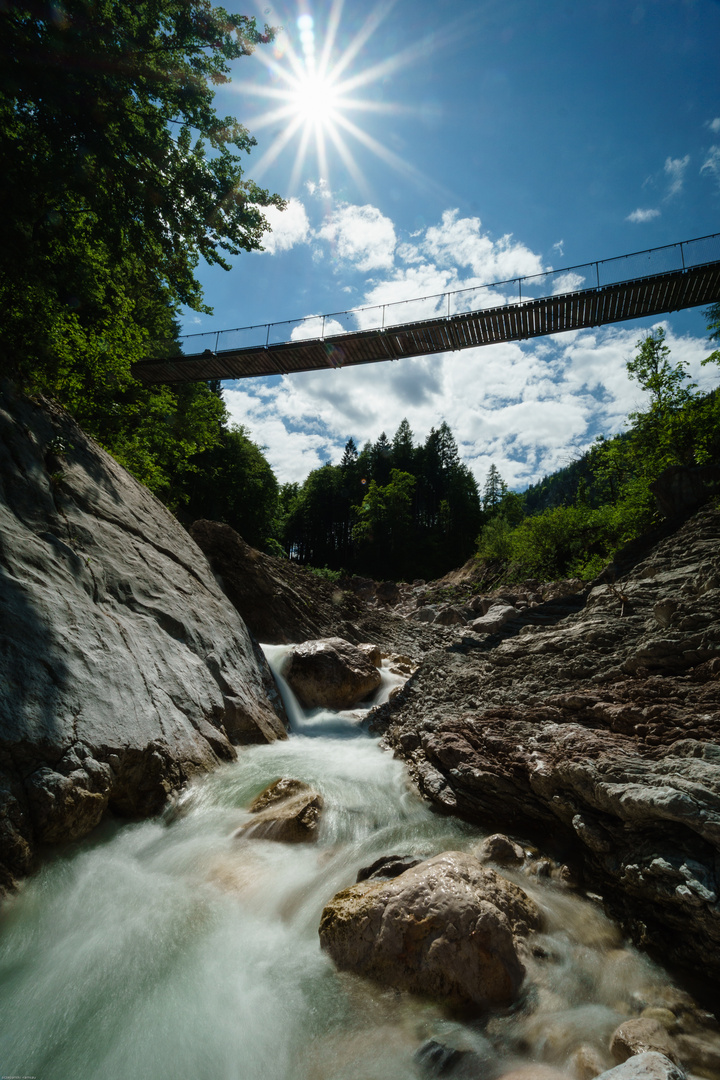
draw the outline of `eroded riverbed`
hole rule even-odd
[[[44,1080],[123,1080],[220,1077],[235,1080],[408,1080],[419,1076],[416,1054],[426,1040],[476,1051],[486,1077],[499,1076],[523,1062],[541,1061],[581,1080],[613,1064],[607,1044],[619,1023],[649,1007],[682,1007],[682,994],[672,989],[670,977],[625,943],[597,904],[532,871],[506,872],[542,906],[547,928],[532,940],[524,993],[514,1011],[475,1022],[448,1017],[441,1004],[377,988],[355,976],[338,973],[319,947],[317,930],[323,906],[336,891],[354,882],[358,869],[391,852],[426,857],[449,849],[474,850],[483,838],[476,828],[432,812],[409,786],[403,767],[359,727],[359,714],[303,713],[291,704],[293,733],[288,741],[243,750],[238,761],[195,785],[164,818],[138,824],[112,825],[45,866],[4,909],[0,945],[1,1011],[0,1070],[3,1075],[40,1077]],[[289,845],[232,836],[248,818],[246,807],[263,788],[282,775],[306,781],[322,793],[325,805],[317,844]],[[268,650],[281,660],[282,647]]]

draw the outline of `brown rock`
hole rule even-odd
[[[303,706],[310,708],[322,706],[332,709],[349,709],[366,698],[377,689],[381,681],[380,672],[361,649],[340,638],[329,638],[307,642],[294,648],[282,673]]]
[[[314,841],[317,837],[317,828],[324,803],[321,795],[304,782],[283,777],[267,787],[250,805],[249,812],[255,816],[255,820],[243,826],[234,834],[236,838],[246,838],[263,839],[289,843],[304,843]]]
[[[434,996],[455,1003],[473,1004],[483,1009],[509,1005],[516,997],[525,973],[518,953],[516,937],[539,927],[539,909],[521,889],[483,866],[472,856],[459,852],[447,852],[411,868],[389,882],[366,881],[339,892],[324,909],[319,930],[322,948],[329,952],[337,966],[372,978],[384,985]]]
[[[503,834],[495,834],[486,838],[479,847],[477,854],[481,861],[491,861],[501,866],[519,866],[524,860],[525,854],[522,847]]]
[[[616,1029],[611,1038],[610,1049],[615,1061],[620,1064],[632,1056],[652,1051],[662,1054],[677,1064],[678,1056],[674,1042],[663,1025],[654,1019],[640,1017],[626,1021]]]

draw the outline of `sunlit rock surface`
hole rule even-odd
[[[373,693],[379,687],[381,680],[380,672],[366,651],[340,638],[329,638],[306,642],[293,648],[283,670],[283,674],[302,705],[307,708],[324,707],[337,710],[350,709]]]
[[[428,653],[410,681],[373,720],[387,742],[406,762],[421,791],[444,811],[536,841],[581,871],[581,881],[609,901],[639,943],[656,948],[663,958],[692,965],[713,978],[720,970],[720,509],[709,505],[656,545],[614,567],[577,599],[577,610],[542,626],[545,603],[520,613],[489,638],[465,632],[450,645]]]
[[[77,839],[94,827],[107,809],[138,817],[156,812],[171,791],[193,775],[235,756],[235,745],[285,737],[284,724],[268,694],[275,694],[270,674],[238,614],[221,591],[201,551],[169,512],[60,410],[33,404],[4,387],[0,398],[0,844],[4,860],[3,885],[31,869],[37,845]]]
[[[473,856],[460,852],[446,852],[411,868],[388,881],[366,880],[336,894],[324,909],[319,931],[321,945],[339,967],[373,978],[382,984],[484,1009],[509,1005],[518,994],[525,972],[518,948],[518,938],[540,927],[539,911],[533,901],[517,886],[482,866]]]
[[[319,822],[324,803],[322,796],[309,785],[303,782],[289,778],[281,778],[270,785],[260,793],[248,808],[253,818],[236,832],[236,838],[263,839],[289,843],[304,843],[316,841]]]

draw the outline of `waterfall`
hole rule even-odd
[[[425,1040],[483,1048],[493,1059],[487,1075],[500,1075],[521,1061],[542,1060],[569,1071],[580,1046],[594,1048],[607,1068],[607,1042],[614,1028],[636,1010],[634,998],[669,978],[626,944],[595,903],[553,883],[520,873],[510,874],[542,907],[548,924],[528,959],[527,992],[516,1011],[475,1024],[449,1019],[440,1003],[382,989],[352,975],[338,973],[319,947],[317,930],[323,906],[335,892],[355,882],[357,871],[385,854],[401,853],[423,858],[448,849],[472,850],[483,837],[475,827],[432,812],[409,784],[404,767],[365,732],[361,720],[368,708],[340,714],[302,710],[281,676],[285,646],[265,648],[277,674],[292,726],[289,741],[243,749],[238,760],[193,785],[165,817],[139,823],[107,822],[89,838],[55,856],[3,907],[0,929],[0,1074],[55,1080],[359,1080],[417,1080],[416,1052]],[[291,845],[232,836],[250,818],[246,807],[263,788],[282,775],[308,782],[322,794],[325,803],[317,844]],[[378,701],[400,680],[385,672]]]

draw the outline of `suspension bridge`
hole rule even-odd
[[[141,361],[133,366],[134,377],[147,384],[236,379],[338,368],[465,349],[502,342],[509,342],[651,316],[720,301],[720,233],[619,257],[400,302],[190,336],[180,338],[182,352],[177,353],[177,344],[157,343],[156,358]]]

